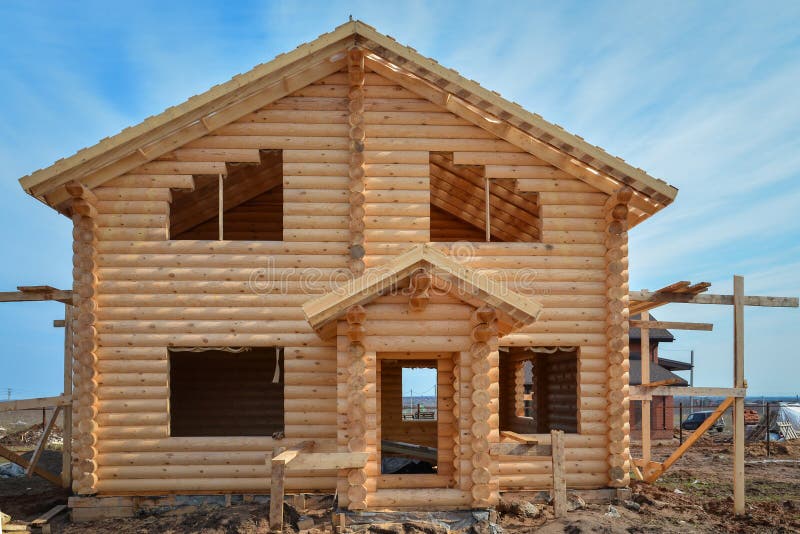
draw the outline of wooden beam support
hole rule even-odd
[[[641,435],[642,457],[645,462],[651,461],[651,398],[646,398],[641,400]],[[640,342],[641,360],[641,385],[646,388],[650,381],[650,345],[649,328],[641,328]],[[649,323],[649,313],[645,311],[641,313],[642,322]]]
[[[51,416],[43,430],[42,434],[37,444],[31,457],[30,462],[26,470],[26,477],[31,478],[34,473],[34,470],[42,453],[46,446],[48,438],[55,424],[57,418],[61,411],[62,406],[56,406]]]
[[[71,395],[60,395],[60,396],[4,401],[0,402],[0,412],[13,411],[31,409],[36,409],[60,406],[66,406],[70,404],[71,400]]]
[[[18,465],[23,468],[27,469],[29,465],[29,461],[20,455],[4,446],[0,445],[0,456],[1,456]],[[56,485],[61,485],[61,479],[59,476],[52,473],[39,466],[35,466],[34,469],[35,473]]]
[[[655,396],[706,396],[729,397],[745,397],[747,392],[746,388],[701,387],[657,386],[659,387],[629,386],[630,392],[629,396],[631,400],[641,400],[644,398],[651,398]]]
[[[72,303],[72,290],[59,290],[57,289],[52,291],[32,292],[20,291],[0,292],[0,302],[17,302],[40,301],[48,301],[52,300],[68,304]]]
[[[688,450],[714,423],[733,403],[735,397],[729,397],[724,400],[708,418],[695,430],[689,438],[662,463],[661,468],[645,476],[645,482],[652,483],[656,480]]]
[[[713,331],[713,323],[707,323],[682,322],[660,321],[637,320],[630,320],[630,327],[637,327],[643,329],[652,329],[657,328],[677,330],[686,330],[709,331]],[[643,312],[644,316],[647,312]]]
[[[63,395],[72,395],[73,383],[73,320],[75,311],[72,305],[65,305],[65,315],[64,321],[65,325],[64,338]],[[73,422],[71,402],[64,411],[63,416],[62,434],[63,438],[62,453],[62,470],[61,475],[63,488],[69,488],[72,483],[72,429]]]
[[[702,304],[734,305],[734,295],[708,294],[704,293],[695,295],[691,294],[671,293],[653,292],[646,290],[639,291],[630,291],[630,298],[632,303],[637,302],[687,303]],[[798,297],[751,296],[743,296],[743,305],[748,306],[781,307],[799,307]]]
[[[744,397],[738,397],[734,399],[733,422],[733,427],[734,470],[733,475],[734,497],[734,515],[745,515],[745,480],[744,465],[745,443],[744,408]],[[746,388],[746,383],[744,377],[744,307],[745,303],[744,286],[744,278],[740,276],[734,276],[733,284],[734,290],[733,300],[734,324],[734,386],[738,388]]]

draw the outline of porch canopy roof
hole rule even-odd
[[[496,309],[498,316],[498,334],[503,335],[535,322],[543,306],[529,297],[510,289],[506,283],[492,279],[476,270],[469,268],[427,244],[418,244],[387,263],[367,270],[360,276],[345,283],[322,296],[307,302],[303,305],[303,310],[310,325],[326,340],[336,334],[335,324],[351,306],[365,304],[380,296],[393,292],[403,287],[403,282],[420,270],[428,271],[433,277],[432,287],[437,291],[446,292],[477,308],[486,305]]]

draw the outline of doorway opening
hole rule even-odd
[[[440,375],[438,361],[434,359],[409,360],[401,359],[380,359],[380,424],[381,446],[381,475],[439,474],[439,400],[438,396]]]

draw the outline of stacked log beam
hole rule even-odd
[[[472,423],[471,430],[472,437],[470,441],[472,470],[471,474],[472,484],[471,491],[473,507],[479,508],[491,506],[498,497],[497,488],[493,488],[492,462],[489,452],[490,435],[493,431],[490,423],[492,395],[490,391],[491,381],[490,372],[492,368],[490,358],[493,352],[492,340],[496,338],[496,313],[493,308],[481,307],[474,312],[472,320],[473,325],[471,334],[472,344],[469,351],[472,371],[471,390],[472,407],[471,412]]]
[[[350,308],[346,315],[348,326],[349,352],[348,378],[347,382],[348,390],[347,412],[350,421],[347,448],[349,452],[365,452],[367,448],[367,416],[366,373],[367,369],[366,354],[364,343],[366,329],[363,324],[367,313],[362,306],[357,305]],[[366,508],[367,492],[367,473],[365,469],[351,469],[347,474],[348,487],[347,494],[350,510],[362,510]]]
[[[364,87],[365,77],[363,48],[354,47],[348,50],[348,61],[349,89],[348,96],[350,157],[349,168],[349,181],[350,219],[349,223],[350,237],[350,256],[349,267],[355,277],[363,274],[365,267],[364,231],[365,227],[364,219],[365,213],[364,205],[365,171],[364,142],[365,138],[364,119]]]
[[[628,485],[630,476],[629,443],[629,403],[628,396],[629,346],[628,342],[629,316],[628,253],[627,230],[628,204],[633,192],[628,188],[622,188],[608,199],[605,206],[607,227],[605,241],[606,249],[606,271],[607,303],[606,328],[608,359],[607,374],[608,428],[608,477],[610,487],[624,487]]]
[[[96,251],[98,238],[97,223],[96,196],[78,182],[71,182],[66,189],[72,197],[73,243],[73,304],[78,312],[74,323],[73,376],[73,436],[77,442],[73,444],[72,470],[73,490],[79,494],[95,494],[98,480],[97,471],[97,452],[98,428],[97,421],[98,399],[97,395],[98,385],[95,373],[97,358],[97,311],[96,290],[98,285]]]

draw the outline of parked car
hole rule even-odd
[[[685,420],[682,422],[681,427],[685,430],[695,430],[707,419],[712,415],[713,411],[701,411],[699,412],[695,412],[687,416]],[[724,423],[721,417],[713,423],[711,428],[721,433],[724,429]]]

